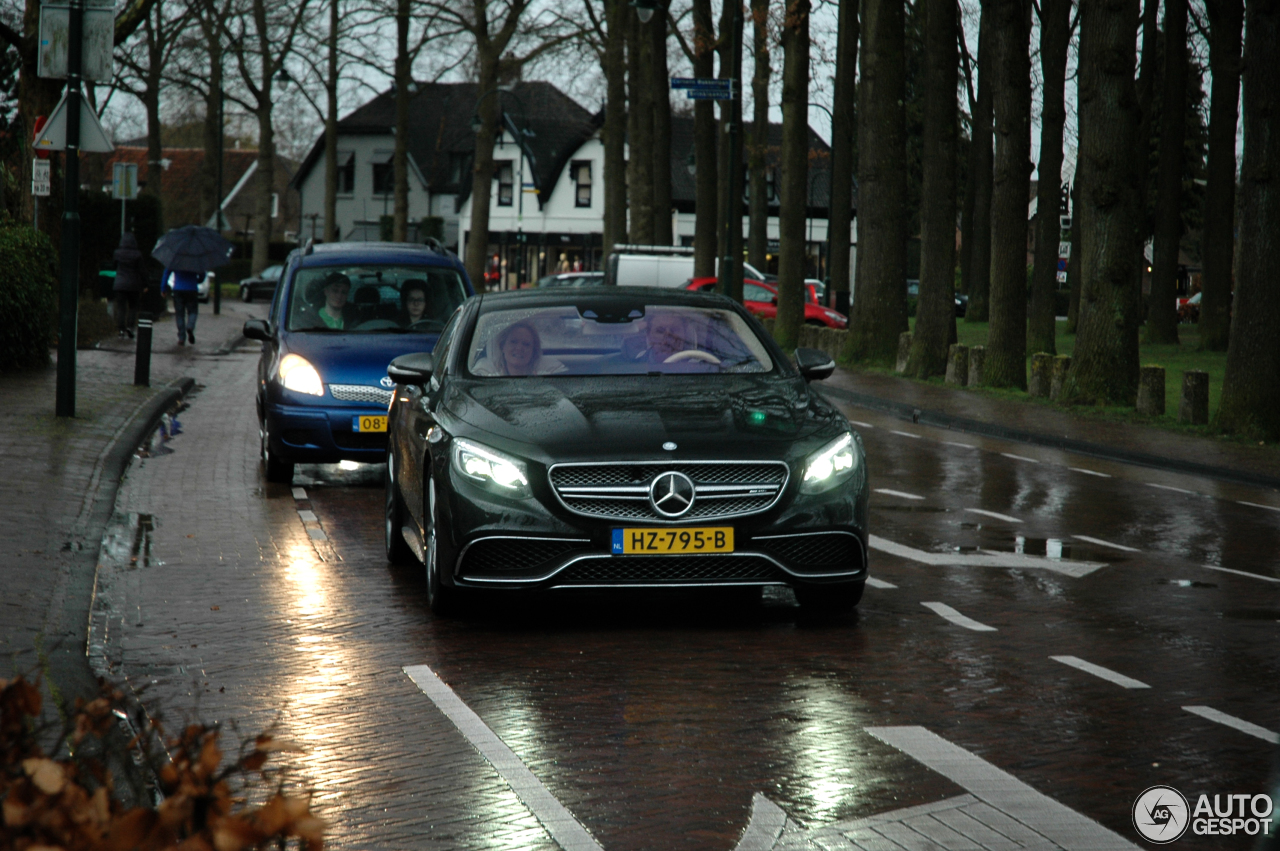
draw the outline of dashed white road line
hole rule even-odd
[[[1195,494],[1196,492],[1191,490],[1157,483],[1147,482],[1146,484],[1151,487],[1185,494]]]
[[[1254,507],[1277,512],[1280,512],[1280,507],[1239,500],[1237,503],[1245,506]]]
[[[978,448],[976,445],[967,443],[952,441],[942,441],[946,445],[974,449]]]
[[[318,517],[313,511],[305,509],[300,509],[297,513],[299,514],[300,518],[303,522],[318,522]]]
[[[922,439],[922,435],[917,434],[898,430],[890,430],[890,433],[897,435],[911,438],[916,439]]]
[[[1127,689],[1141,689],[1150,688],[1149,685],[1106,668],[1086,661],[1074,656],[1049,656],[1050,659],[1075,668],[1113,683]]]
[[[896,589],[898,586],[892,583],[872,577],[868,577],[866,580],[866,584],[874,588],[881,589]]]
[[[512,750],[425,664],[403,667],[406,674],[456,726],[483,758],[489,762],[564,851],[602,851],[601,847],[587,831],[535,776]]]
[[[861,428],[870,429],[874,428],[875,426],[869,423],[853,420],[849,420],[850,423]]]
[[[969,618],[948,605],[938,602],[922,602],[921,605],[929,609],[950,622],[957,625],[973,631],[983,632],[998,631],[995,627],[990,626]]]
[[[1280,735],[1268,729],[1222,712],[1211,707],[1198,705],[1180,707],[1185,711],[1267,741],[1273,744],[1280,744]]]
[[[1084,468],[1073,467],[1069,467],[1070,470],[1098,477],[1111,478],[1111,474],[1105,473]]]
[[[1280,578],[1262,575],[1245,571],[1206,564],[1200,566],[1212,570],[1275,583],[1280,583]]]
[[[1001,452],[999,454],[1005,457],[1037,464],[1041,462],[1037,459],[1036,459],[1011,453]]]
[[[306,491],[303,487],[292,487],[292,496],[297,500],[307,500],[308,498]]]
[[[1072,535],[1073,538],[1079,540],[1127,552],[1140,552],[1140,549],[1118,544],[1089,536],[1079,535]]]
[[[874,492],[911,500],[924,500],[926,497],[896,490],[881,488],[875,488]]]
[[[987,510],[976,508],[965,508],[966,511],[987,516],[1007,522],[1016,523],[1024,522],[1018,518]]]

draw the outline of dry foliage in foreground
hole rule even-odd
[[[38,686],[20,677],[10,681],[0,680],[0,799],[4,815],[0,830],[0,849],[16,851],[135,851],[178,849],[182,851],[237,851],[260,848],[285,849],[295,837],[300,851],[317,851],[323,847],[324,822],[310,812],[309,799],[285,795],[281,783],[265,767],[272,752],[295,749],[265,734],[241,746],[239,758],[224,765],[217,726],[191,724],[178,736],[167,739],[157,723],[129,743],[150,761],[161,798],[158,806],[126,808],[112,796],[112,775],[97,756],[124,709],[123,693],[104,683],[100,696],[91,702],[78,701],[51,750],[54,754],[70,753],[65,759],[47,755],[39,741],[42,698]],[[250,806],[236,791],[261,781],[275,787],[261,806]]]

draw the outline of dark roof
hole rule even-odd
[[[694,212],[696,196],[695,177],[689,173],[688,165],[694,146],[694,118],[690,116],[673,116],[671,131],[671,177],[673,206],[682,212]],[[831,148],[810,126],[809,131],[809,176],[811,191],[809,195],[808,214],[819,218],[826,217],[830,199],[831,177]],[[774,169],[779,168],[783,126],[779,123],[769,123],[765,156],[768,167]],[[750,144],[753,124],[744,122],[744,139]],[[852,197],[853,210],[857,209],[857,185],[855,176]],[[777,205],[770,207],[771,216],[777,214]]]
[[[470,190],[469,168],[462,169],[464,179],[459,183],[452,181],[452,167],[461,155],[468,164],[475,148],[475,135],[470,126],[479,93],[476,83],[419,83],[409,102],[409,152],[432,192],[458,192],[464,199]],[[601,116],[592,114],[548,82],[518,82],[510,93],[491,96],[500,98],[508,121],[518,129],[533,131],[525,140],[526,155],[532,166],[532,180],[540,191],[539,200],[546,199],[569,158],[599,127]],[[338,122],[338,135],[390,135],[395,123],[395,101],[393,92],[387,90]],[[316,142],[294,177],[296,187],[323,158],[323,135]],[[495,157],[504,158],[501,147],[495,147]]]

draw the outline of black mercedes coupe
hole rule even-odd
[[[387,369],[396,386],[390,405],[384,544],[390,562],[425,564],[429,606],[444,614],[467,589],[517,589],[742,587],[755,596],[765,585],[789,585],[803,608],[838,612],[857,606],[867,575],[867,479],[862,441],[843,415],[807,385],[830,375],[835,366],[824,352],[801,348],[793,362],[741,306],[722,296],[677,290],[613,288],[516,291],[472,297],[454,313],[432,352],[398,356]]]

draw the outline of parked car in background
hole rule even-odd
[[[968,295],[953,293],[955,308],[955,317],[962,318],[966,315],[968,299]],[[908,279],[907,284],[907,294],[910,299],[918,299],[919,281],[915,279]]]
[[[757,280],[744,280],[743,303],[747,310],[760,318],[775,318],[777,309],[777,286]],[[845,315],[819,304],[814,286],[805,286],[805,324],[820,325],[842,330],[847,328],[848,320]],[[690,282],[686,288],[693,291],[706,292],[714,292],[717,284],[717,278],[699,278]]]
[[[243,302],[249,303],[257,299],[271,300],[285,268],[282,263],[266,267],[259,275],[243,279],[239,283],[240,297]]]
[[[683,247],[619,246],[605,261],[605,284],[617,286],[683,287],[694,278],[694,264],[693,249]],[[743,263],[744,279],[764,280],[765,276],[749,264]]]
[[[207,304],[210,300],[212,286],[216,284],[216,273],[212,271],[207,271],[197,283],[197,297],[199,302]]]
[[[402,353],[431,351],[449,319],[473,291],[461,261],[449,251],[411,243],[360,242],[322,244],[291,252],[267,320],[251,319],[244,323],[244,336],[263,342],[258,371],[256,406],[260,429],[260,448],[267,481],[289,483],[296,463],[334,463],[344,460],[379,464],[387,458],[387,413],[394,385],[385,372],[390,361]]]
[[[827,285],[825,281],[813,278],[806,278],[804,283],[814,290],[818,303],[823,305],[827,304]],[[773,283],[761,277],[756,280],[761,280],[766,283]]]
[[[537,280],[534,288],[596,286],[604,284],[604,273],[595,271],[580,271],[576,272],[557,273],[545,276]]]
[[[1198,322],[1202,293],[1198,292],[1189,298],[1177,298],[1177,310],[1179,321],[1184,322],[1194,323]]]

